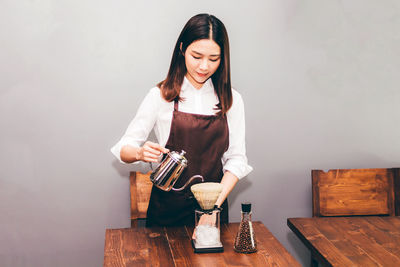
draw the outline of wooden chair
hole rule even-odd
[[[337,169],[326,172],[319,170],[312,170],[312,189],[313,211],[313,217],[344,216],[381,215],[391,216],[400,215],[399,195],[400,193],[399,168],[377,168],[375,169]],[[319,266],[312,254],[311,266]]]
[[[398,173],[398,169],[392,168],[382,168],[378,169],[339,169],[326,172],[319,170],[312,170],[313,217],[334,216],[380,215],[394,216],[396,214],[395,201],[395,178]]]
[[[151,172],[146,173],[144,174],[140,172],[130,172],[130,189],[131,211],[131,227],[141,227],[145,226],[146,216],[152,188],[152,183],[150,180],[150,176]]]

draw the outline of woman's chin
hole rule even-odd
[[[206,76],[204,77],[205,76],[201,77],[201,76],[197,78],[196,81],[197,83],[204,84],[207,80],[209,77]]]

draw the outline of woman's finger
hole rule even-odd
[[[145,144],[143,147],[144,149],[144,153],[151,154],[155,156],[155,157],[159,157],[161,154],[161,152]]]
[[[158,160],[153,158],[144,158],[143,162],[144,161],[145,162],[158,163]]]
[[[149,141],[148,140],[145,144],[149,145],[147,146],[162,153],[168,153],[169,151],[169,150],[161,146],[160,144]]]
[[[160,158],[156,155],[150,152],[144,151],[143,154],[144,159],[155,161],[158,161],[158,158]]]

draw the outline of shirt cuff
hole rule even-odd
[[[231,159],[230,161],[229,159],[223,167],[223,171],[225,172],[228,171],[230,172],[240,179],[241,179],[248,175],[253,169],[251,166],[244,162],[237,160],[235,160]]]

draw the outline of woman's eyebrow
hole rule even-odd
[[[192,52],[198,55],[202,55],[201,56],[204,54],[198,52],[194,50],[192,50]],[[215,55],[211,55],[209,56],[215,57],[220,56],[220,54],[213,54]]]

